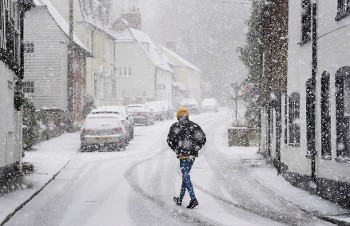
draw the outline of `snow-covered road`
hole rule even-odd
[[[145,127],[135,127],[135,137],[124,152],[78,152],[79,144],[79,134],[70,134],[76,141],[68,148],[62,144],[63,152],[69,152],[69,162],[59,175],[23,208],[14,215],[6,225],[30,225],[34,226],[49,225],[196,225],[327,225],[330,224],[304,211],[264,186],[255,179],[247,169],[251,167],[258,168],[263,161],[259,159],[258,154],[254,161],[246,160],[245,155],[253,156],[257,149],[251,148],[241,148],[229,154],[225,148],[226,144],[225,131],[227,127],[227,114],[224,110],[218,113],[207,113],[189,118],[202,126],[207,135],[207,143],[194,164],[191,174],[199,204],[195,209],[175,206],[171,198],[178,194],[181,182],[179,163],[174,154],[168,147],[166,143],[166,137],[169,127],[174,121],[159,122],[153,126]],[[182,203],[186,204],[190,201],[187,195]]]

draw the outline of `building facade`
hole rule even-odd
[[[49,1],[45,0],[34,0],[35,7],[26,12],[24,24],[25,24],[24,35],[24,61],[25,59],[24,93],[32,99],[36,108],[44,110],[50,109],[68,113],[68,102],[71,101],[72,107],[72,115],[68,116],[76,127],[83,121],[83,111],[85,88],[86,58],[91,56],[91,54],[78,38],[74,35],[72,51],[72,82],[73,96],[68,98],[68,61],[69,28],[68,24],[61,16]],[[60,119],[56,124],[59,126],[63,123]]]
[[[10,171],[16,170],[18,165],[20,167],[23,153],[22,142],[22,125],[21,106],[23,70],[23,48],[22,44],[23,34],[23,13],[32,6],[32,1],[20,1],[0,0],[0,85],[0,115],[2,116],[0,119],[0,127],[2,128],[0,134],[0,182],[7,176],[7,172]]]
[[[350,26],[350,8],[348,0],[317,1],[303,0],[302,1],[288,1],[288,54],[287,77],[287,89],[284,95],[282,91],[280,115],[275,111],[262,117],[262,135],[260,150],[265,153],[278,163],[277,167],[287,180],[299,187],[315,192],[323,197],[336,202],[349,208],[350,182],[350,104],[350,44],[349,40]]]
[[[162,53],[169,59],[168,63],[170,64],[174,71],[173,87],[174,91],[174,106],[178,106],[182,99],[189,98],[195,99],[199,104],[201,100],[201,70],[185,59],[179,55],[174,51],[170,49],[162,47]]]
[[[117,39],[115,43],[116,60],[117,84],[117,98],[122,103],[128,103],[143,102],[153,100],[160,100],[173,102],[172,87],[173,71],[167,62],[163,59],[161,51],[144,32],[129,27],[117,34]]]
[[[116,82],[115,65],[115,53],[114,42],[115,38],[109,28],[110,21],[109,10],[105,7],[109,7],[109,1],[87,0],[78,0],[73,2],[73,16],[74,32],[88,50],[92,53],[93,57],[86,60],[86,95],[93,97],[96,106],[107,105],[113,104],[115,101],[115,86]],[[51,0],[52,3],[66,21],[69,21],[69,0]]]

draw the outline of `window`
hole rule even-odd
[[[285,125],[284,126],[284,143],[287,144],[288,142],[288,135],[287,137],[288,129],[288,107],[287,105],[288,101],[287,97],[288,99],[288,95],[285,95],[285,105],[284,109],[285,107],[284,111],[285,109],[284,114],[285,119],[284,121]]]
[[[119,76],[126,77],[131,77],[132,75],[132,70],[129,66],[129,68],[123,67],[125,68],[119,68]]]
[[[32,81],[24,81],[23,84],[23,92],[25,93],[29,93],[33,94],[34,92],[34,82]]]
[[[321,107],[322,111],[321,112],[321,154],[322,158],[327,159],[331,159],[331,126],[330,105],[330,77],[329,73],[325,72],[322,74],[321,83]]]
[[[350,0],[338,0],[337,9],[337,14],[335,20],[337,21],[341,19],[346,16],[350,15]]]
[[[23,42],[24,53],[34,53],[34,42],[25,42],[24,44]]]
[[[337,71],[336,76],[336,135],[336,141],[337,155],[338,159],[341,158],[345,158],[350,160],[350,103],[349,105],[350,99],[350,67],[343,67]]]
[[[3,57],[12,70],[16,70],[20,64],[21,59],[20,54],[20,46],[21,42],[20,32],[19,27],[20,29],[20,17],[18,5],[19,4],[17,1],[3,0],[0,3],[0,49],[2,53]]]
[[[123,72],[123,76],[127,76],[127,68],[124,68]]]
[[[302,25],[301,38],[301,43],[305,43],[311,40],[311,0],[302,0],[302,17],[301,15],[302,22],[301,20]]]
[[[300,143],[300,124],[299,120],[300,116],[300,97],[299,93],[292,93],[289,98],[289,144],[295,145],[299,145]]]

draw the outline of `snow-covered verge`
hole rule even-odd
[[[317,195],[313,195],[308,192],[293,186],[280,175],[278,175],[277,170],[272,166],[267,164],[263,157],[258,152],[258,147],[227,147],[227,130],[221,129],[221,133],[217,133],[215,140],[217,143],[216,145],[222,147],[218,150],[227,157],[226,158],[234,160],[239,160],[242,162],[250,176],[254,178],[259,183],[278,195],[283,199],[293,204],[310,213],[314,213],[315,215],[330,221],[339,222],[345,222],[350,224],[350,211]]]
[[[40,143],[33,152],[25,152],[24,162],[29,162],[34,164],[35,172],[25,175],[22,182],[23,189],[14,191],[0,196],[0,224],[12,213],[22,204],[28,200],[60,171],[70,160],[77,152],[80,144],[79,133],[72,134],[65,134],[51,140]]]

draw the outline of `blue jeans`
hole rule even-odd
[[[185,194],[186,188],[188,192],[191,199],[195,199],[196,198],[194,192],[192,183],[190,177],[190,172],[193,165],[195,159],[180,159],[180,166],[182,174],[182,182],[180,194],[179,198],[182,200]]]

